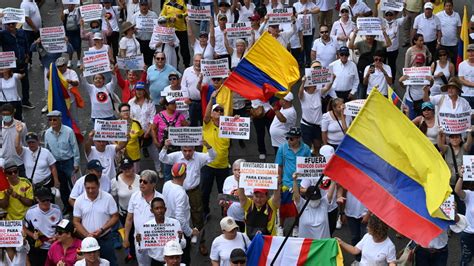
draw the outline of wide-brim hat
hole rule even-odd
[[[134,27],[135,27],[135,25],[128,21],[126,23],[125,21],[122,25],[122,28],[121,33],[123,34],[125,33],[130,29]]]
[[[452,78],[453,79],[450,79],[448,83],[442,86],[441,86],[440,90],[443,92],[445,92],[447,91],[449,87],[454,87],[458,89],[462,94],[463,92],[460,82],[459,83],[456,79]]]

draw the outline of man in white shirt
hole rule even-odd
[[[210,32],[210,43],[213,48],[214,46],[214,57],[218,59],[224,58],[228,58],[230,65],[231,59],[231,58],[226,48],[225,47],[224,36],[224,32],[226,29],[226,24],[228,21],[227,15],[223,14],[218,14],[217,17],[218,21],[218,25],[213,29],[215,30]]]
[[[342,98],[346,102],[354,99],[354,95],[356,95],[359,83],[358,73],[356,64],[352,61],[348,60],[349,52],[349,47],[344,46],[339,49],[339,59],[331,63],[329,66],[330,71],[332,72],[334,77],[332,82],[329,84],[334,91],[335,91],[338,98]]]
[[[385,59],[385,53],[379,50],[375,52],[373,57],[374,63],[365,67],[364,73],[364,77],[363,82],[366,87],[367,85],[367,95],[369,95],[371,90],[375,88],[385,96],[387,96],[388,92],[388,86],[391,86],[393,83],[391,67],[383,63]]]
[[[145,28],[144,25],[155,19],[158,19],[158,15],[155,12],[150,10],[148,0],[141,0],[139,3],[140,10],[134,14],[131,20],[131,24],[136,25],[137,30],[135,35],[137,40],[140,44],[140,50],[143,54],[144,58],[145,65],[153,65],[153,59],[154,51],[150,49],[149,45],[153,31],[153,27],[149,28]]]
[[[436,55],[436,47],[440,44],[441,40],[441,24],[440,20],[437,16],[433,15],[433,5],[430,1],[424,4],[424,12],[416,17],[414,21],[413,27],[410,38],[412,39],[416,33],[422,34],[424,38],[424,43],[428,48],[432,55]]]
[[[293,15],[291,26],[289,31],[280,32],[280,25],[278,24],[272,24],[268,25],[268,31],[283,47],[287,48],[291,38],[293,34],[297,32],[296,24],[296,20],[294,16]],[[267,26],[269,17],[265,15],[265,21],[264,25],[259,29],[263,30]],[[263,32],[259,33],[263,35]]]
[[[200,62],[202,58],[202,54],[195,54],[193,58],[193,65],[185,69],[182,76],[181,81],[181,86],[182,90],[188,92],[189,99],[191,102],[189,105],[189,110],[190,126],[196,127],[200,124],[202,125],[202,115],[201,98],[200,91],[197,86],[201,69]]]
[[[89,134],[88,138],[84,145],[84,149],[86,154],[87,161],[95,160],[99,160],[103,168],[104,175],[108,176],[110,180],[116,177],[115,163],[115,159],[116,153],[125,148],[127,142],[119,142],[119,144],[110,144],[106,141],[92,141],[95,134],[95,132],[93,129]],[[94,146],[91,146],[93,142]]]
[[[114,247],[114,240],[111,233],[111,229],[119,221],[119,216],[116,202],[110,194],[100,190],[99,180],[97,176],[93,175],[87,175],[84,181],[86,193],[79,196],[74,205],[73,216],[73,222],[78,234],[83,237],[92,237],[96,238],[101,248],[101,256],[109,261],[111,265],[116,266],[117,262]]]
[[[458,13],[453,11],[453,4],[452,0],[445,0],[444,3],[444,10],[436,14],[440,21],[441,25],[441,46],[447,49],[448,53],[452,63],[456,64],[458,51],[457,46],[461,30],[461,21],[460,17]]]
[[[315,40],[312,47],[311,52],[311,59],[319,61],[321,64],[321,66],[327,68],[337,57],[337,52],[339,48],[339,45],[337,41],[336,37],[330,36],[329,33],[329,27],[325,25],[320,25],[319,31],[321,37]]]
[[[40,37],[39,29],[42,27],[42,20],[39,8],[37,4],[34,0],[23,0],[20,6],[25,12],[25,22],[27,22],[23,24],[23,29],[27,35],[28,47],[30,47],[34,41]],[[32,55],[33,53],[29,52],[29,62],[31,65]]]
[[[462,84],[462,92],[463,90],[462,97],[469,101],[470,106],[474,109],[474,44],[469,44],[467,49],[468,59],[464,60],[460,65],[459,63],[458,74],[459,78]]]
[[[92,160],[87,163],[86,169],[88,173],[76,180],[69,196],[68,202],[73,207],[77,198],[85,192],[85,186],[84,181],[86,176],[90,174],[96,175],[99,179],[100,187],[101,190],[109,193],[111,189],[111,182],[108,176],[103,174],[103,168],[99,160]]]

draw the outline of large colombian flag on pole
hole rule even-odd
[[[468,30],[469,24],[468,20],[467,7],[465,4],[464,9],[460,36],[460,40],[458,42],[458,49],[457,62],[456,60],[457,66],[464,60],[467,59],[467,48],[469,44],[469,35]]]
[[[302,265],[315,266],[343,266],[343,260],[342,253],[336,239],[325,239],[317,240],[302,238],[296,238],[290,237],[273,265],[284,265],[288,266],[293,265],[304,266]],[[260,266],[270,265],[277,251],[284,239],[284,237],[274,236],[264,236],[261,234],[257,234],[252,241],[247,251],[248,260],[247,265]]]
[[[330,177],[340,184],[354,195],[372,212],[395,230],[425,247],[453,222],[441,219],[447,219],[439,208],[452,191],[449,185],[450,172],[444,160],[436,149],[421,131],[377,90],[372,90],[365,104],[347,132],[345,137],[325,169],[324,174]]]
[[[245,98],[251,100],[258,99],[266,101],[275,95],[278,96],[284,96],[299,79],[300,74],[297,62],[291,54],[273,37],[268,32],[264,32],[262,35],[243,58],[225,82],[224,85]]]

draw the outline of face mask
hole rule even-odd
[[[6,123],[10,123],[12,120],[12,116],[10,115],[11,116],[6,115],[8,116],[3,116],[2,119],[3,122]]]
[[[98,32],[100,32],[100,28],[91,28],[91,31],[95,33]]]
[[[309,205],[311,208],[317,208],[320,204],[321,200],[310,200]]]

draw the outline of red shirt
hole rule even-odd
[[[47,259],[46,258],[45,266],[56,266],[58,262],[62,260],[65,264],[67,266],[72,266],[76,263],[77,259],[77,250],[79,250],[81,246],[82,241],[78,239],[74,239],[73,244],[67,249],[65,254],[64,255],[64,250],[60,241],[57,241],[52,244],[48,252]]]
[[[128,80],[124,80],[120,73],[120,70],[117,69],[116,72],[117,81],[118,85],[121,89],[122,93],[122,103],[128,103],[129,100],[135,96],[135,87],[136,83],[132,84]],[[140,78],[137,82],[146,82],[147,76],[147,72],[142,70],[142,74]],[[131,84],[133,87],[134,88],[131,88]]]

